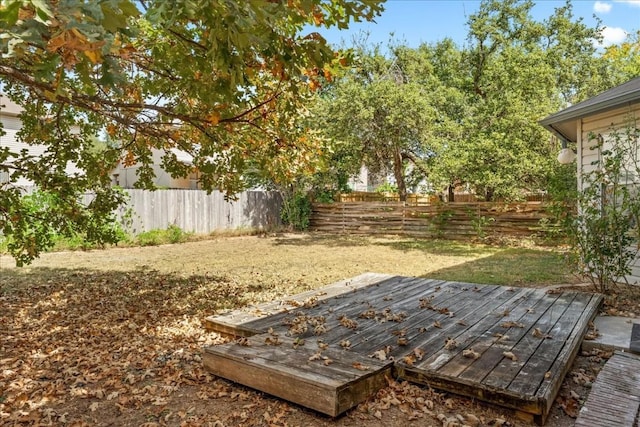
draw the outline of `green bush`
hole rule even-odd
[[[187,233],[175,224],[170,224],[166,231],[167,237],[170,243],[181,243],[186,241],[191,233]]]
[[[599,292],[607,293],[616,282],[626,281],[626,276],[631,273],[631,267],[638,253],[638,226],[640,222],[640,199],[638,195],[638,177],[640,177],[640,166],[637,155],[637,142],[640,137],[640,131],[634,127],[623,131],[610,134],[610,148],[606,147],[601,136],[590,135],[590,139],[595,140],[601,153],[600,160],[594,163],[595,169],[582,175],[583,188],[578,197],[578,215],[572,226],[571,235],[573,239],[574,253],[573,259],[576,270],[589,280]]]
[[[375,189],[375,192],[380,193],[396,193],[398,192],[398,188],[397,186],[387,182],[384,182],[386,183],[382,184]]]
[[[181,243],[187,241],[189,237],[192,233],[188,233],[184,231],[176,225],[172,224],[166,229],[155,229],[140,233],[135,239],[136,243],[142,246],[155,246],[165,244]]]
[[[295,230],[300,231],[307,230],[310,224],[310,219],[312,211],[312,204],[309,196],[301,191],[296,191],[284,198],[281,213],[281,218],[284,224]]]

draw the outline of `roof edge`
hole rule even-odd
[[[620,96],[602,102],[581,107],[576,103],[577,108],[570,109],[569,111],[565,110],[555,113],[539,121],[541,125],[546,127],[554,123],[562,122],[578,118],[587,115],[603,112],[622,107],[626,105],[632,105],[640,102],[640,88]]]

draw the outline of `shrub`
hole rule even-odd
[[[310,219],[312,211],[312,206],[310,198],[308,195],[300,190],[296,190],[289,195],[284,197],[281,213],[281,218],[284,224],[295,230],[300,231],[307,230],[310,224]]]
[[[137,243],[142,246],[155,246],[163,244],[170,244],[181,243],[187,241],[192,234],[184,231],[175,224],[171,224],[165,229],[155,229],[140,233],[136,238]]]
[[[137,243],[141,246],[156,246],[162,244],[164,240],[163,237],[164,231],[160,229],[155,229],[153,230],[145,231],[136,236]]]
[[[578,215],[571,228],[571,235],[574,245],[573,263],[578,272],[585,276],[599,292],[607,293],[614,283],[627,280],[625,276],[631,274],[631,267],[638,253],[638,226],[640,218],[640,199],[637,194],[638,178],[640,174],[640,165],[638,161],[638,142],[640,134],[637,129],[631,128],[623,131],[610,134],[610,147],[605,147],[603,137],[591,135],[590,139],[594,140],[601,151],[600,161],[594,162],[595,170],[582,175],[583,189],[578,196]]]

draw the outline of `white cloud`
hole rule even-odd
[[[623,28],[617,27],[604,27],[601,32],[603,38],[602,42],[595,44],[599,47],[605,47],[616,44],[619,44],[626,40],[628,34]]]
[[[640,9],[640,0],[613,0],[618,3],[622,3],[627,4],[634,7],[639,7]]]
[[[593,8],[594,12],[599,13],[606,13],[610,12],[612,8],[612,4],[604,2],[598,1],[597,0],[594,4]]]

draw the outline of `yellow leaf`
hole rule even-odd
[[[214,111],[207,115],[206,119],[210,124],[215,126],[216,125],[219,123],[220,119],[220,114],[218,111]]]
[[[86,50],[82,53],[94,64],[97,64],[100,60],[101,59],[101,55],[99,51],[95,50]]]
[[[48,90],[44,90],[44,94],[45,98],[49,101],[54,102],[56,101],[57,97],[56,93],[53,92]]]

